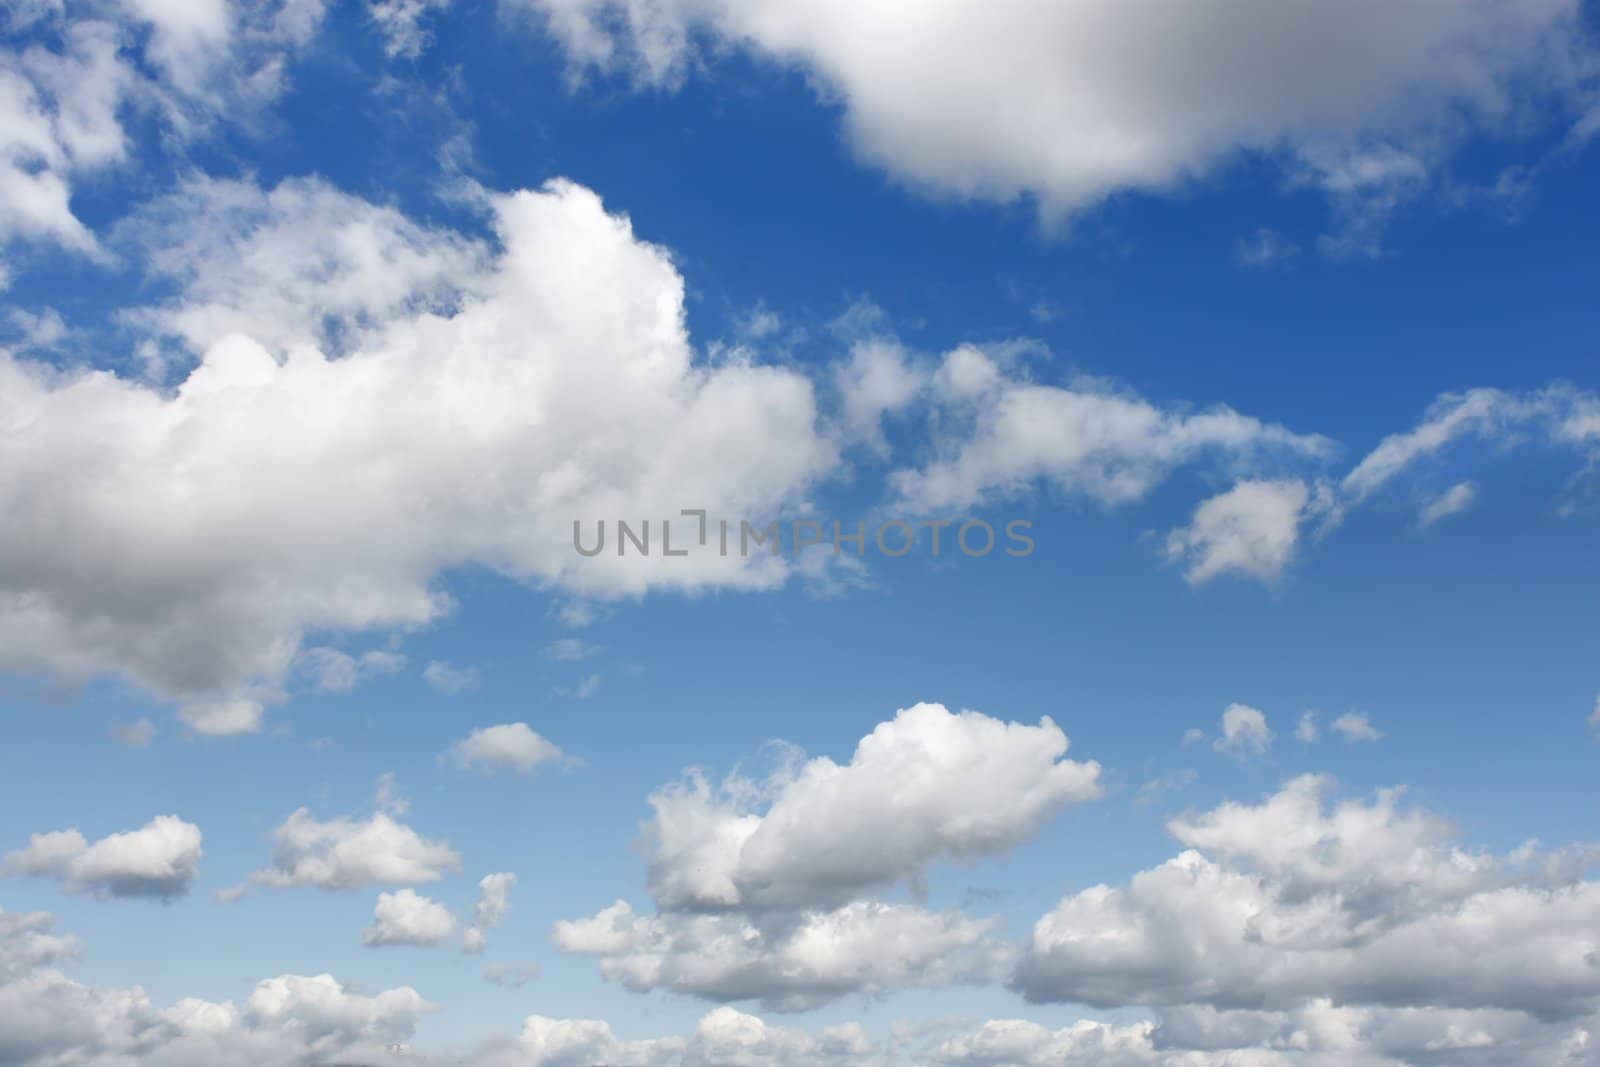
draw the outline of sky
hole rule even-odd
[[[0,1064],[24,1067],[446,1067],[1501,1067],[1600,1064],[1600,695],[1600,300],[1598,13],[1579,0],[1186,0],[890,4],[885,0],[15,0],[0,15]]]

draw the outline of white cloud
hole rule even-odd
[[[1589,54],[1576,0],[1517,0],[1494,4],[1353,0],[1301,10],[1267,0],[1171,4],[1147,13],[1115,0],[1014,4],[1001,11],[961,4],[793,4],[786,0],[668,0],[647,4],[610,0],[520,0],[564,46],[574,69],[624,70],[642,84],[673,85],[699,64],[698,50],[736,49],[801,70],[824,98],[838,102],[852,145],[862,158],[915,187],[949,195],[1005,201],[1031,196],[1046,217],[1059,217],[1128,190],[1165,193],[1250,154],[1284,162],[1292,179],[1308,173],[1326,186],[1344,212],[1353,190],[1376,185],[1382,204],[1395,195],[1392,158],[1410,160],[1424,175],[1475,131],[1507,131],[1529,120],[1534,100],[1578,98]]]
[[[532,964],[516,966],[498,962],[491,962],[484,965],[481,972],[484,980],[502,988],[520,988],[538,977],[540,968]]]
[[[1338,1006],[1324,1000],[1310,1000],[1290,1011],[1223,1010],[1207,1007],[1182,1007],[1157,1011],[1157,1021],[1114,1024],[1085,1020],[1054,1030],[1025,1019],[993,1020],[941,1042],[928,1055],[931,1062],[959,1067],[1234,1067],[1395,1067],[1436,1062],[1469,1067],[1533,1067],[1556,1062],[1590,1063],[1592,1019],[1577,1024],[1543,1021],[1521,1012],[1435,1008],[1396,1009]]]
[[[430,882],[460,868],[459,856],[444,840],[428,840],[395,818],[406,809],[393,801],[390,790],[380,785],[379,808],[369,819],[338,818],[319,820],[303,807],[293,812],[274,832],[275,849],[271,865],[248,876],[251,884],[273,887],[315,886],[327,889],[350,889],[373,883],[394,884]]]
[[[481,952],[486,946],[487,932],[498,925],[510,908],[509,895],[518,878],[512,873],[497,873],[486,876],[479,881],[479,896],[475,905],[472,924],[465,932],[463,942],[464,950],[469,953]]]
[[[1592,1015],[1600,1001],[1600,977],[1592,965],[1600,887],[1578,877],[1597,855],[1588,847],[1543,854],[1529,845],[1503,858],[1455,846],[1449,824],[1432,813],[1401,808],[1397,789],[1327,808],[1328,779],[1308,776],[1291,781],[1259,805],[1224,804],[1211,812],[1173,819],[1168,829],[1187,850],[1161,866],[1136,874],[1124,887],[1095,886],[1067,898],[1037,923],[1013,982],[1031,1000],[1085,1002],[1101,1006],[1166,1005],[1211,1009],[1296,1010],[1326,1000],[1335,1008],[1449,1009],[1519,1013],[1545,1021]]]
[[[422,672],[425,682],[437,691],[448,694],[456,694],[466,691],[477,684],[478,672],[475,666],[458,666],[442,661],[431,661]]]
[[[557,686],[554,690],[556,695],[578,700],[586,700],[593,696],[599,690],[603,677],[598,673],[590,673],[580,677],[574,686]]]
[[[527,1016],[518,1035],[494,1035],[469,1049],[409,1045],[420,1020],[437,1008],[408,986],[363,995],[328,975],[286,975],[260,982],[242,1003],[186,998],[158,1008],[140,988],[96,988],[75,982],[53,968],[71,962],[73,941],[52,933],[50,915],[0,913],[0,1060],[30,1067],[65,1064],[87,1067],[197,1067],[241,1063],[264,1067],[302,1067],[309,1063],[357,1063],[380,1067],[583,1067],[596,1063],[623,1063],[646,1067],[895,1067],[911,1063],[972,1067],[1378,1067],[1440,1062],[1457,1067],[1547,1067],[1550,1063],[1590,1064],[1599,1016],[1537,1013],[1521,1009],[1343,1003],[1323,995],[1297,996],[1281,1007],[1218,1007],[1204,1001],[1155,1006],[1153,1020],[1125,1017],[1114,1024],[1084,1019],[1053,1030],[1027,1020],[954,1018],[895,1022],[881,1043],[855,1022],[805,1029],[780,1026],[726,1006],[707,1012],[687,1034],[624,1039],[606,1020]],[[528,973],[485,967],[506,982]],[[1258,936],[1248,951],[1262,951]]]
[[[174,389],[161,389],[102,371],[66,371],[0,354],[0,419],[12,426],[0,491],[0,666],[50,670],[71,680],[112,672],[192,707],[186,719],[200,733],[257,730],[305,635],[426,625],[451,607],[437,580],[444,571],[472,564],[579,597],[604,599],[658,589],[769,588],[787,579],[783,559],[579,556],[572,546],[572,520],[674,514],[686,504],[758,518],[797,498],[836,461],[818,428],[811,384],[797,372],[741,361],[697,362],[683,326],[683,282],[664,251],[641,241],[589,191],[558,181],[542,190],[487,198],[498,241],[461,253],[461,238],[424,231],[317,183],[291,183],[267,195],[268,209],[206,222],[207,191],[170,216],[194,241],[144,242],[174,255],[162,272],[190,280],[186,294],[156,310],[168,322],[224,323],[180,328],[199,337],[242,327],[264,331],[261,340],[235,333],[216,339]],[[289,341],[309,335],[307,310],[359,320],[353,346],[339,359]],[[415,299],[419,279],[446,278],[464,294],[454,309]],[[389,257],[398,260],[394,287],[377,284]],[[314,202],[310,226],[296,213]]]
[[[1186,563],[1185,580],[1198,585],[1229,573],[1269,582],[1281,576],[1293,559],[1300,537],[1300,527],[1314,507],[1311,489],[1298,479],[1273,481],[1242,481],[1226,492],[1206,500],[1198,506],[1189,525],[1171,532],[1165,545],[1168,559]]]
[[[1225,709],[1220,720],[1220,735],[1213,743],[1213,748],[1217,751],[1241,757],[1263,755],[1270,746],[1274,736],[1269,728],[1264,714],[1258,709],[1239,703],[1233,703]]]
[[[1340,716],[1331,723],[1330,728],[1349,741],[1376,741],[1383,737],[1383,733],[1373,727],[1366,715],[1357,713],[1347,713]]]
[[[1418,515],[1420,526],[1427,527],[1441,520],[1464,512],[1472,506],[1476,498],[1476,491],[1472,482],[1460,482],[1438,496],[1426,502]]]
[[[919,468],[896,470],[889,481],[899,507],[920,513],[955,511],[1023,491],[1036,482],[1110,506],[1140,499],[1177,467],[1209,455],[1240,462],[1272,453],[1319,458],[1331,447],[1322,437],[1299,435],[1222,407],[1194,414],[1162,409],[1142,399],[1114,392],[1101,383],[1088,381],[1069,386],[1039,385],[1005,366],[1009,353],[964,346],[947,354],[934,374],[932,397],[942,425],[934,458]]]
[[[1386,437],[1343,479],[1342,490],[1355,501],[1366,498],[1410,467],[1441,452],[1467,437],[1512,444],[1523,430],[1534,429],[1533,439],[1552,445],[1584,448],[1600,438],[1600,398],[1569,386],[1553,385],[1537,391],[1517,392],[1483,388],[1438,397],[1415,428]],[[1454,512],[1470,501],[1471,485],[1464,492],[1458,484],[1437,504],[1456,496]]]
[[[429,44],[430,36],[424,23],[432,11],[446,7],[451,0],[368,0],[368,13],[384,40],[385,51],[390,58],[416,59]]]
[[[449,753],[456,765],[464,769],[476,769],[487,775],[503,772],[527,774],[548,763],[563,761],[567,758],[559,748],[530,728],[526,723],[518,722],[476,729],[466,738],[452,746]]]
[[[915,878],[936,858],[971,860],[1009,850],[1066,807],[1100,797],[1099,764],[1065,759],[1069,739],[1048,717],[1035,727],[926,703],[903,710],[862,739],[846,765],[823,756],[786,766],[763,786],[734,778],[719,792],[694,775],[651,796],[654,815],[646,828],[652,845],[650,880],[652,896],[665,909],[836,907],[864,891]]]
[[[280,90],[285,59],[311,37],[322,17],[322,0],[291,0],[234,6],[215,0],[194,3],[132,0],[122,4],[36,5],[20,22],[29,28],[0,50],[0,250],[15,240],[49,244],[105,262],[109,258],[99,240],[73,212],[74,184],[124,162],[129,156],[124,113],[136,110],[160,123],[162,139],[180,143],[206,131],[222,118],[245,119]]]
[[[942,986],[957,982],[985,982],[992,978],[1004,957],[1001,949],[985,937],[992,923],[915,907],[862,901],[764,923],[739,914],[686,914],[636,915],[626,902],[619,901],[590,918],[556,923],[554,937],[564,951],[597,955],[602,975],[635,991],[666,989],[716,1000],[758,999],[771,1011],[800,1011],[855,993],[875,994],[905,986]]]
[[[1302,713],[1298,721],[1295,732],[1296,738],[1305,743],[1311,743],[1317,741],[1320,733],[1317,718],[1317,712],[1307,711]]]
[[[578,662],[593,657],[603,650],[601,646],[575,638],[561,638],[543,647],[543,655],[548,659],[558,662]]]
[[[188,700],[179,707],[179,717],[190,730],[199,735],[225,736],[259,732],[264,711],[262,702],[249,696],[223,695]]]
[[[561,1019],[533,1016],[527,1018],[515,1050],[530,1067],[585,1067],[597,1063],[622,1063],[651,1067],[832,1067],[884,1067],[891,1062],[857,1023],[830,1025],[814,1032],[778,1026],[728,1007],[718,1007],[701,1018],[690,1035],[633,1040],[618,1039],[611,1025],[603,1020]]]
[[[454,920],[445,907],[409,889],[403,889],[393,893],[385,892],[378,896],[372,924],[363,932],[363,944],[369,947],[397,946],[401,945],[423,947],[436,945],[449,937],[454,928]]]
[[[856,342],[851,348],[849,359],[834,368],[834,382],[840,398],[840,422],[847,440],[863,443],[880,455],[888,455],[888,444],[882,429],[882,419],[906,410],[929,384],[929,373],[913,363],[905,349],[897,342],[881,337]]]
[[[16,913],[0,908],[0,984],[25,976],[36,968],[66,961],[76,956],[77,948],[72,938],[53,934],[53,916],[44,912]]]
[[[7,854],[3,868],[6,873],[50,878],[60,881],[66,890],[113,897],[149,897],[169,899],[186,894],[195,876],[202,853],[200,828],[170,815],[157,816],[140,829],[109,835],[90,844],[76,828],[31,836],[26,848]]]
[[[456,310],[465,295],[485,284],[488,252],[480,243],[450,232],[417,224],[392,207],[362,201],[316,178],[291,178],[268,190],[243,181],[194,178],[137,211],[117,227],[114,242],[142,259],[150,276],[178,284],[180,293],[166,303],[128,313],[131,320],[157,336],[179,339],[191,352],[203,353],[232,335],[241,334],[279,356],[299,345],[314,345],[334,354],[378,341],[369,335],[411,312]]]
[[[1039,1023],[1018,1019],[992,1021],[938,1043],[930,1058],[933,1063],[975,1067],[1002,1064],[1006,1067],[1206,1067],[1282,1067],[1292,1061],[1271,1052],[1258,1058],[1242,1058],[1230,1050],[1210,1054],[1177,1049],[1164,1049],[1157,1043],[1161,1035],[1153,1024],[1143,1021],[1122,1026],[1085,1020],[1054,1031]]]
[[[300,668],[312,677],[317,687],[326,692],[345,692],[351,690],[363,679],[375,676],[396,674],[404,665],[405,659],[401,654],[386,650],[368,650],[355,656],[334,648],[323,646],[304,650],[298,657]]]
[[[1197,773],[1191,769],[1179,769],[1148,780],[1141,785],[1135,795],[1135,803],[1142,806],[1153,803],[1168,793],[1178,792],[1186,789],[1198,779]]]
[[[971,862],[1008,851],[1063,808],[1099,797],[1099,765],[1064,759],[1068,738],[1047,718],[1036,726],[1005,722],[970,710],[954,714],[938,704],[920,704],[902,711],[861,740],[847,765],[782,748],[780,766],[762,783],[734,775],[715,789],[697,772],[650,796],[654,816],[645,826],[649,853],[649,888],[659,914],[644,917],[622,900],[587,919],[557,923],[555,937],[564,950],[598,955],[602,974],[635,990],[663,988],[719,1000],[757,998],[775,1010],[803,1010],[852,993],[987,980],[1006,955],[987,935],[991,922],[861,898],[901,882],[918,883],[937,859]]]
[[[1600,696],[1597,696],[1593,710],[1591,711],[1587,721],[1590,729],[1600,735]]]

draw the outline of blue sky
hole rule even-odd
[[[1349,0],[1290,18],[1274,4],[1196,4],[1139,21],[1114,4],[1017,5],[1002,24],[965,5],[479,0],[167,4],[37,0],[10,11],[0,69],[0,669],[0,1062],[26,1064],[1016,1064],[1243,1065],[1600,1063],[1600,888],[1593,880],[1600,424],[1595,12],[1572,0],[1394,6]],[[838,559],[828,545],[770,559],[578,557],[570,525],[669,518],[696,506],[737,522],[1027,521],[1028,556],[911,553]]]

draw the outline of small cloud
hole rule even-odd
[[[142,717],[132,722],[126,723],[114,723],[110,728],[109,734],[117,743],[129,748],[142,749],[149,746],[156,732],[156,727],[150,719]]]
[[[428,947],[437,945],[450,935],[454,928],[454,920],[445,907],[409,889],[403,889],[393,893],[385,892],[379,895],[375,908],[373,922],[363,933],[362,943],[369,947],[405,946]]]
[[[1300,717],[1295,732],[1296,738],[1305,743],[1311,743],[1317,741],[1319,737],[1319,728],[1317,720],[1317,713],[1313,711],[1305,711]]]
[[[580,700],[586,700],[599,690],[602,679],[601,674],[595,673],[582,677],[575,687],[556,687],[554,691],[559,696]]]
[[[185,725],[196,734],[208,736],[227,736],[260,732],[264,708],[260,701],[247,696],[225,696],[217,698],[193,701],[180,706],[178,716]]]
[[[759,303],[738,317],[736,328],[740,338],[749,341],[757,341],[776,335],[783,326],[780,315],[766,307],[765,303]]]
[[[1198,728],[1191,728],[1183,734],[1182,744],[1186,747],[1203,742],[1206,738],[1205,731]]]
[[[558,662],[578,662],[603,652],[603,647],[577,638],[562,638],[545,646],[543,652],[544,658]]]
[[[540,972],[536,964],[509,965],[500,963],[490,963],[483,966],[482,973],[485,980],[503,988],[520,988],[538,977]]]
[[[447,754],[459,768],[480,770],[486,776],[501,772],[528,774],[544,764],[568,759],[561,749],[540,735],[522,721],[476,729],[466,738],[452,746]]]
[[[472,666],[458,667],[443,661],[431,661],[423,671],[423,680],[437,691],[448,694],[456,694],[471,688],[476,684],[478,677],[477,667]]]
[[[599,618],[600,612],[593,604],[582,601],[567,601],[552,605],[551,612],[562,624],[572,629],[582,629],[592,624]]]
[[[1197,781],[1197,773],[1191,769],[1179,769],[1145,782],[1136,793],[1134,803],[1140,806],[1146,806],[1155,802],[1164,794],[1183,790]]]
[[[1597,696],[1594,707],[1587,719],[1587,723],[1596,736],[1600,738],[1600,696]]]
[[[1476,500],[1476,490],[1472,482],[1461,482],[1425,504],[1419,514],[1419,523],[1424,529],[1445,518],[1459,514],[1469,509]]]
[[[298,658],[297,667],[312,679],[316,688],[324,692],[345,692],[351,690],[364,678],[397,673],[405,664],[404,656],[396,652],[384,650],[370,650],[355,656],[337,649],[323,646],[305,650]]]
[[[375,810],[397,817],[402,816],[409,811],[409,801],[398,794],[396,786],[396,775],[392,772],[386,772],[377,779],[374,804]]]
[[[1235,261],[1242,267],[1253,269],[1265,269],[1279,266],[1297,256],[1299,252],[1298,246],[1273,229],[1262,227],[1237,242],[1235,250]]]
[[[496,873],[484,877],[479,883],[480,894],[475,906],[473,922],[463,936],[463,950],[470,954],[481,953],[486,946],[488,931],[498,925],[510,908],[509,895],[517,882],[516,875],[509,873]]]
[[[1221,736],[1212,743],[1216,751],[1241,758],[1263,755],[1271,745],[1274,736],[1268,727],[1264,714],[1258,709],[1236,702],[1226,708],[1220,720]]]
[[[1246,480],[1198,505],[1188,526],[1175,529],[1168,536],[1165,549],[1168,560],[1185,564],[1185,580],[1192,585],[1201,585],[1227,573],[1270,583],[1281,577],[1296,555],[1302,522],[1315,515],[1324,513],[1329,505],[1323,493],[1296,479],[1278,481]]]
[[[1385,736],[1371,724],[1367,716],[1357,713],[1347,713],[1334,720],[1330,728],[1350,742],[1376,741]]]

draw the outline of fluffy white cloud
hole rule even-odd
[[[686,914],[636,915],[626,902],[619,901],[588,919],[556,923],[555,942],[565,951],[598,955],[603,976],[639,992],[660,988],[722,1001],[758,999],[771,1011],[802,1011],[854,993],[879,993],[905,986],[942,986],[957,982],[986,982],[994,977],[1004,957],[1003,950],[985,937],[992,923],[908,906],[863,901],[796,916],[750,918],[739,914]]]
[[[1313,490],[1302,481],[1285,479],[1276,481],[1244,480],[1226,492],[1200,503],[1189,525],[1171,532],[1165,548],[1169,559],[1186,563],[1185,578],[1190,584],[1199,584],[1230,573],[1268,582],[1281,576],[1293,559],[1300,537],[1300,527],[1313,507]]]
[[[1423,1008],[1395,1009],[1337,1006],[1322,998],[1288,1011],[1220,1010],[1209,1008],[1181,1008],[1158,1011],[1158,1021],[1115,1025],[1084,1020],[1056,1031],[1026,1020],[994,1020],[938,1044],[929,1054],[930,1061],[964,1067],[1281,1067],[1403,1067],[1444,1062],[1456,1067],[1534,1067],[1549,1063],[1593,1064],[1593,1019],[1577,1024],[1544,1021],[1519,1012]]]
[[[1543,854],[1529,845],[1503,858],[1454,845],[1447,822],[1427,812],[1401,809],[1397,791],[1380,792],[1371,802],[1347,801],[1326,810],[1327,779],[1295,779],[1259,805],[1225,804],[1210,812],[1172,820],[1168,829],[1189,850],[1118,887],[1096,886],[1067,898],[1037,923],[1012,982],[1031,999],[1077,1001],[1107,1006],[1132,1004],[1194,1006],[1204,1009],[1292,1011],[1323,1000],[1335,1008],[1446,1009],[1511,1013],[1537,1020],[1573,1020],[1592,1015],[1600,1004],[1600,973],[1594,966],[1600,885],[1580,877],[1596,853],[1588,848]]]
[[[860,341],[852,346],[849,359],[834,369],[834,380],[840,399],[839,419],[847,439],[864,443],[881,455],[887,454],[888,446],[882,429],[882,420],[909,407],[930,383],[927,371],[914,364],[903,347],[895,341],[878,338]]]
[[[973,1067],[996,1065],[1008,1067],[1285,1067],[1293,1061],[1279,1053],[1262,1050],[1259,1055],[1229,1051],[1210,1054],[1184,1049],[1161,1048],[1157,1040],[1161,1036],[1151,1022],[1122,1026],[1085,1020],[1055,1031],[1029,1020],[992,1020],[977,1028],[940,1042],[931,1055],[932,1062]]]
[[[683,282],[664,251],[641,241],[589,191],[564,183],[488,200],[499,245],[464,245],[310,181],[264,194],[207,186],[165,209],[184,240],[145,238],[166,273],[189,281],[184,295],[154,311],[178,333],[207,343],[199,363],[168,391],[102,371],[66,371],[0,354],[0,425],[7,428],[0,482],[0,666],[49,669],[71,679],[112,671],[188,705],[191,726],[212,733],[257,729],[308,629],[337,632],[428,623],[450,607],[436,580],[443,571],[471,563],[590,598],[707,587],[766,588],[786,580],[785,562],[771,557],[581,557],[572,547],[573,522],[675,515],[686,506],[757,518],[794,499],[834,463],[834,448],[819,434],[811,384],[797,372],[741,362],[697,362],[683,327]],[[339,359],[303,343],[328,316],[355,323],[351,350]],[[246,209],[207,223],[204,210],[218,194],[246,200]],[[434,303],[432,291],[446,277],[459,295],[451,307]]]
[[[119,4],[39,4],[26,14],[7,12],[8,25],[29,30],[0,45],[0,252],[14,239],[45,243],[104,260],[104,247],[75,214],[71,203],[74,183],[125,161],[130,155],[124,120],[130,110],[159,117],[165,138],[182,141],[202,133],[222,117],[243,117],[280,92],[286,59],[312,36],[322,17],[324,0],[280,0],[242,5],[213,0],[192,3],[163,0],[132,0]]]
[[[1330,729],[1350,741],[1375,741],[1382,738],[1383,734],[1373,726],[1366,715],[1358,713],[1347,713],[1335,719],[1330,725]]]
[[[383,327],[407,311],[452,311],[467,291],[484,283],[488,252],[481,243],[444,230],[421,226],[390,206],[364,202],[314,178],[289,179],[268,190],[247,182],[196,178],[142,208],[116,228],[114,243],[142,259],[150,276],[177,285],[179,295],[162,304],[128,313],[131,320],[157,336],[177,338],[192,352],[202,353],[230,335],[243,334],[276,354],[300,345],[315,345],[327,352],[345,352],[367,340],[366,331]]]
[[[248,1063],[262,1067],[300,1067],[308,1063],[357,1062],[386,1065],[404,1062],[389,1050],[412,1037],[417,1021],[433,1008],[408,986],[368,995],[352,992],[329,976],[282,976],[259,983],[244,1005],[188,999],[158,1011],[141,989],[93,988],[46,969],[0,987],[0,1059],[26,1067],[47,1067],[68,1063],[90,1067],[119,1067],[137,1062],[142,1067],[197,1067],[214,1064]]]
[[[1457,1067],[1593,1067],[1600,1021],[1595,1015],[1547,1016],[1512,1008],[1403,1007],[1343,1004],[1316,995],[1282,1008],[1220,1008],[1202,1002],[1158,1007],[1153,1020],[1081,1021],[1053,1030],[1028,1020],[897,1022],[888,1041],[876,1042],[854,1022],[807,1030],[779,1026],[725,1006],[709,1011],[688,1034],[626,1040],[603,1020],[528,1016],[518,1035],[493,1036],[472,1048],[433,1050],[408,1046],[420,1020],[436,1008],[409,986],[364,995],[327,976],[286,975],[260,982],[242,1003],[187,998],[158,1009],[140,989],[95,988],[77,983],[53,968],[72,956],[71,940],[52,935],[50,915],[0,913],[0,1061],[22,1067],[197,1067],[241,1063],[270,1067],[349,1062],[381,1067],[584,1067],[597,1063],[623,1063],[647,1067],[891,1067],[914,1064],[990,1067],[1373,1067],[1444,1063]]]
[[[156,816],[141,829],[109,835],[90,844],[76,828],[31,836],[26,848],[7,854],[4,865],[5,873],[57,879],[70,891],[92,893],[103,896],[172,898],[186,894],[194,878],[202,852],[200,828],[173,815]]]
[[[1241,757],[1263,755],[1270,746],[1274,736],[1268,725],[1264,714],[1258,709],[1239,703],[1233,703],[1225,709],[1220,719],[1220,734],[1213,743],[1213,748],[1217,751]],[[1306,724],[1302,718],[1302,727]]]
[[[164,1009],[155,1008],[141,988],[98,988],[78,983],[57,970],[76,953],[72,939],[52,934],[52,919],[47,913],[13,914],[0,909],[0,1062],[21,1067],[128,1067],[197,1067],[247,1063],[261,1067],[302,1067],[309,1063],[361,1062],[375,1065],[408,1062],[391,1056],[390,1047],[409,1040],[419,1019],[435,1008],[408,986],[366,995],[353,991],[331,977],[285,975],[259,982],[244,1003],[183,999]]]
[[[849,4],[779,0],[512,0],[541,16],[577,69],[625,70],[644,84],[674,85],[694,63],[698,42],[738,49],[800,69],[823,96],[839,102],[851,141],[861,157],[916,187],[941,193],[1006,201],[1030,195],[1046,216],[1061,216],[1128,189],[1165,192],[1248,153],[1284,160],[1292,181],[1321,184],[1347,212],[1364,193],[1381,209],[1427,177],[1429,167],[1472,131],[1507,129],[1527,120],[1531,99],[1577,97],[1590,52],[1580,29],[1580,0],[1513,0],[1497,3],[1359,1],[1286,5],[1273,0],[1172,2],[1138,10],[1116,0],[1013,0],[1000,6],[863,0]]]
[[[454,919],[444,906],[409,889],[403,889],[393,893],[381,893],[375,906],[373,922],[363,933],[363,945],[377,947],[402,945],[422,947],[437,945],[450,936],[454,928]]]
[[[947,354],[933,377],[932,401],[940,412],[942,430],[933,459],[918,468],[893,472],[890,484],[902,509],[923,512],[958,510],[1044,482],[1064,493],[1081,495],[1108,506],[1140,499],[1176,467],[1209,455],[1240,462],[1275,454],[1314,459],[1329,452],[1328,440],[1295,433],[1221,407],[1195,414],[1165,409],[1090,380],[1066,387],[1031,382],[1016,364],[1016,354],[964,346]]]
[[[1005,950],[988,939],[989,921],[862,899],[867,892],[921,879],[936,859],[969,862],[1008,851],[1063,808],[1100,796],[1099,765],[1066,760],[1067,738],[1049,718],[1032,727],[928,703],[901,711],[861,740],[848,764],[821,757],[806,760],[788,748],[778,769],[762,783],[735,776],[716,789],[695,773],[651,796],[649,888],[659,914],[641,917],[622,900],[587,919],[557,923],[555,937],[562,949],[599,956],[602,973],[634,990],[664,988],[719,1000],[757,998],[775,1010],[801,1010],[856,992],[984,980],[998,967]]]
[[[667,909],[785,909],[837,906],[867,891],[918,877],[930,862],[943,857],[967,861],[1004,852],[1034,833],[1050,817],[1069,806],[1099,797],[1099,764],[1065,759],[1069,739],[1048,717],[1034,727],[926,702],[901,711],[860,740],[850,761],[841,765],[826,757],[790,763],[761,785],[734,778],[720,792],[696,775],[652,795],[650,887],[657,904]]]
[[[531,1067],[588,1067],[596,1063],[624,1063],[650,1067],[811,1067],[875,1067],[891,1062],[858,1024],[834,1025],[812,1032],[772,1025],[757,1017],[721,1006],[706,1014],[687,1037],[667,1037],[630,1041],[617,1038],[610,1024],[600,1020],[556,1019],[531,1015],[526,1021],[515,1049]]]
[[[434,881],[459,868],[459,856],[445,841],[426,839],[393,816],[403,814],[404,806],[384,803],[386,790],[380,785],[380,809],[366,819],[340,818],[319,820],[303,807],[293,812],[274,832],[275,849],[271,865],[250,875],[249,883],[271,887],[317,886],[326,889],[350,889],[373,883],[398,884]]]
[[[479,881],[479,897],[475,904],[472,923],[463,936],[463,949],[470,953],[482,952],[486,945],[487,932],[499,924],[510,908],[509,896],[517,881],[516,875],[509,873],[494,873],[486,876]]]
[[[0,983],[24,976],[37,968],[68,960],[77,954],[74,940],[53,933],[53,917],[46,912],[14,913],[0,908]]]
[[[118,29],[110,22],[88,21],[65,30],[58,49],[0,50],[0,199],[0,249],[15,238],[46,241],[78,253],[101,255],[99,243],[71,210],[71,181],[75,174],[101,169],[122,159],[127,149],[117,112],[134,76],[118,56]]]
[[[487,775],[502,772],[528,774],[543,765],[568,759],[562,750],[530,728],[526,723],[517,722],[475,729],[469,736],[451,747],[448,753],[457,766],[466,769],[476,769]]]

